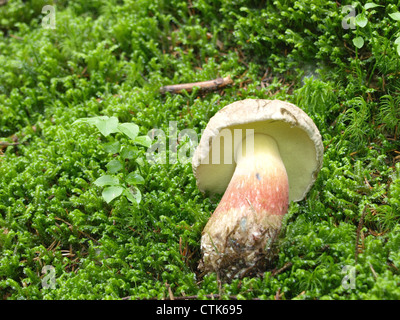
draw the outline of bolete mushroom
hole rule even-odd
[[[192,165],[198,188],[203,192],[223,194],[220,202],[207,223],[203,231],[201,241],[202,261],[199,267],[206,272],[219,271],[231,277],[244,275],[246,271],[252,268],[263,268],[269,255],[269,247],[280,231],[283,217],[287,211],[290,202],[302,200],[313,184],[322,165],[323,155],[323,146],[320,133],[311,118],[302,110],[293,104],[278,100],[246,99],[226,106],[217,112],[210,120],[203,133],[199,144],[193,156]]]

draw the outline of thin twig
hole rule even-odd
[[[11,36],[13,38],[22,41],[20,40],[25,40],[23,38],[12,34],[10,34],[10,38]]]
[[[175,300],[175,298],[172,292],[170,285],[167,283],[165,284],[168,290],[169,298],[169,300]]]
[[[19,144],[20,143],[11,143],[3,141],[0,141],[0,148],[4,148],[10,146],[15,146]]]
[[[280,290],[281,290],[279,287],[275,295],[274,299],[276,300],[280,300],[281,295]]]
[[[362,213],[361,216],[357,229],[356,236],[355,255],[355,262],[357,262],[357,260],[359,252],[359,242],[361,230],[363,226],[364,222],[364,219],[366,215],[366,212],[367,206],[365,205]]]
[[[272,272],[271,274],[273,277],[282,272],[288,269],[289,268],[293,265],[292,262],[288,262],[284,264],[284,266],[279,269]]]
[[[376,281],[377,277],[378,277],[376,272],[373,267],[371,263],[370,262],[368,263],[374,278]]]
[[[180,93],[184,90],[188,92],[192,91],[194,87],[199,87],[200,90],[216,90],[226,86],[232,83],[233,83],[233,81],[230,76],[228,76],[224,78],[219,78],[212,80],[200,82],[189,83],[170,85],[165,86],[160,89],[160,93],[164,94],[168,92],[175,94]]]

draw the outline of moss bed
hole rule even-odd
[[[0,2],[0,166],[0,299],[161,299],[189,297],[193,299],[400,299],[400,76],[400,1],[360,2],[312,1],[188,0],[81,0],[71,1],[11,0]],[[198,271],[201,232],[220,198],[208,198],[197,189],[190,161],[151,162],[146,160],[146,147],[134,143],[121,133],[104,136],[92,125],[71,125],[75,120],[100,116],[117,117],[120,123],[136,123],[141,136],[156,128],[170,135],[172,123],[179,132],[189,128],[200,136],[208,121],[222,106],[246,98],[279,99],[294,103],[308,113],[321,132],[325,149],[323,167],[314,186],[303,201],[291,204],[275,247],[276,255],[262,274],[223,282],[215,273],[204,275]],[[126,172],[134,172],[144,179],[136,181],[141,197],[136,203],[122,196],[107,203],[102,196],[103,188],[94,183],[101,176],[115,171],[109,162],[116,159],[123,161]],[[165,85],[210,80],[230,75],[234,83],[219,90],[160,94],[160,88]],[[190,147],[190,141],[183,139],[177,148]],[[117,143],[125,148],[125,153],[113,149]],[[48,4],[56,11],[41,11]],[[172,155],[167,144],[166,155]],[[122,180],[124,172],[115,175]]]

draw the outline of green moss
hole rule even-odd
[[[398,10],[398,3],[388,0],[385,6],[366,9],[360,2],[352,2],[357,14],[364,12],[368,24],[345,30],[341,24],[347,13],[334,1],[212,1],[153,1],[56,1],[56,29],[42,28],[43,6],[55,2],[15,0],[0,7],[0,140],[20,143],[0,150],[0,297],[7,299],[118,299],[129,296],[133,299],[169,298],[169,288],[175,296],[194,296],[206,300],[211,293],[220,294],[221,299],[275,299],[278,294],[281,299],[399,299],[400,237],[399,88],[399,56],[395,45],[400,23],[389,16]],[[104,137],[93,127],[72,125],[75,120],[99,116],[117,117],[121,123],[132,122],[139,126],[141,136],[155,128],[165,131],[168,146],[171,121],[179,131],[190,128],[200,136],[208,121],[223,106],[244,98],[282,99],[293,102],[307,112],[321,131],[325,149],[323,167],[314,186],[304,201],[290,205],[276,249],[277,255],[262,275],[220,283],[216,274],[202,275],[197,268],[200,257],[199,242],[202,230],[220,198],[207,198],[197,189],[190,162],[153,163],[146,161],[145,150],[138,148],[126,164],[127,170],[135,170],[145,181],[138,186],[143,197],[138,205],[121,196],[108,204],[102,199],[102,189],[93,182],[110,171],[110,161],[121,160],[114,150],[116,145],[127,146],[130,142],[121,134]],[[207,80],[231,74],[234,84],[219,91],[202,94],[197,90],[179,95],[160,95],[159,89],[162,85]],[[43,270],[44,265],[54,267],[55,287],[46,286],[49,273]],[[344,285],[347,267],[355,271],[354,288]],[[357,49],[352,41],[356,37],[363,37],[364,45]],[[177,149],[186,147],[189,140],[182,140]]]

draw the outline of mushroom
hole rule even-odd
[[[220,110],[211,118],[202,135],[200,142],[193,155],[192,165],[198,188],[203,192],[214,194],[223,194],[220,202],[207,223],[202,233],[201,242],[202,260],[199,266],[204,272],[217,271],[230,277],[241,276],[251,269],[255,271],[265,267],[265,263],[271,256],[269,248],[279,233],[284,215],[288,209],[289,203],[302,200],[313,185],[322,166],[323,154],[323,146],[320,133],[311,118],[302,110],[293,104],[279,100],[245,99],[226,106]]]

